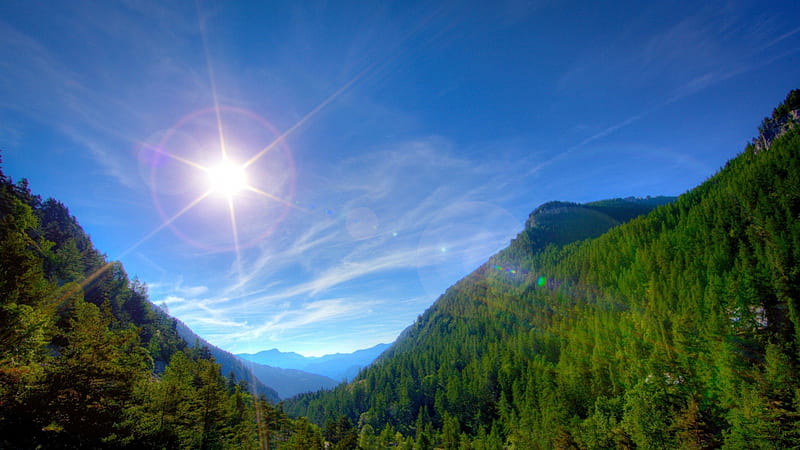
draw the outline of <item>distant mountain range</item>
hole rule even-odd
[[[282,352],[277,349],[262,351],[255,354],[242,353],[237,356],[248,361],[264,365],[285,369],[293,369],[320,375],[339,381],[352,380],[362,368],[370,364],[392,344],[379,344],[370,348],[356,351],[352,353],[339,353],[315,357],[308,357],[292,352]]]
[[[180,337],[186,341],[189,346],[193,347],[204,346],[208,348],[216,363],[220,364],[222,375],[228,377],[231,373],[239,380],[245,380],[259,394],[265,395],[266,398],[275,403],[284,397],[277,389],[263,382],[261,377],[254,376],[254,374],[244,361],[241,360],[234,355],[215,346],[200,337],[181,321],[176,319],[176,329]]]
[[[176,327],[179,335],[192,347],[201,346],[207,347],[220,367],[223,375],[227,376],[232,372],[238,381],[244,379],[273,402],[303,393],[335,388],[341,382],[352,379],[357,375],[360,369],[371,364],[390,344],[380,344],[370,348],[347,354],[340,353],[318,357],[308,357],[292,352],[281,352],[275,349],[260,352],[256,354],[246,354],[234,355],[211,344],[200,337],[180,321],[176,319]]]
[[[325,376],[300,370],[292,369],[287,369],[260,364],[245,360],[241,360],[243,364],[249,368],[258,380],[267,385],[276,391],[281,399],[289,398],[301,393],[312,392],[336,387],[340,382]]]

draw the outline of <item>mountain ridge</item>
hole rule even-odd
[[[216,363],[220,365],[220,371],[223,376],[229,377],[233,375],[235,381],[243,381],[247,383],[251,386],[251,390],[258,395],[263,395],[270,401],[274,403],[279,402],[282,397],[273,386],[270,386],[254,373],[250,367],[234,355],[210,343],[198,335],[189,327],[180,320],[175,319],[177,332],[187,343],[189,347],[197,349],[207,348],[210,353],[213,357]]]
[[[289,398],[302,393],[331,389],[340,384],[340,381],[321,375],[305,371],[294,369],[286,369],[257,363],[242,359],[242,364],[250,370],[257,379],[267,386],[275,390],[281,399]]]
[[[319,423],[341,417],[376,430],[416,437],[418,447],[472,445],[478,448],[707,448],[797,448],[800,393],[797,349],[800,343],[800,131],[781,117],[781,111],[793,113],[800,91],[792,91],[771,116],[780,129],[761,150],[754,142],[703,183],[669,203],[586,240],[569,229],[548,226],[548,207],[591,226],[576,228],[592,235],[605,219],[572,205],[554,204],[544,208],[510,245],[450,288],[375,363],[352,382],[330,392],[303,395],[286,404],[289,410]]]
[[[298,370],[324,376],[338,381],[342,381],[354,378],[362,368],[369,365],[384,351],[392,345],[382,343],[365,349],[361,349],[350,353],[338,353],[319,356],[307,357],[294,352],[282,352],[276,348],[266,350],[253,354],[246,353],[236,354],[239,358],[256,363],[273,367]]]

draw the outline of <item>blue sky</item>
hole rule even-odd
[[[350,351],[393,340],[449,286],[510,242],[534,207],[548,200],[587,201],[624,196],[678,195],[701,182],[744,148],[764,116],[800,81],[800,5],[796,1],[618,2],[521,1],[467,2],[143,2],[53,2],[5,1],[0,4],[0,139],[4,171],[15,179],[28,178],[35,192],[64,201],[102,251],[149,285],[151,298],[212,343],[236,353],[276,348],[310,355]],[[261,191],[206,195],[210,180],[196,165],[209,168],[219,162],[223,145],[230,160],[247,165],[247,184]]]

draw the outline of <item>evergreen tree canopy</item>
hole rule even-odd
[[[670,202],[665,199],[615,200],[583,205],[553,202],[534,210],[524,229],[508,247],[446,291],[386,353],[350,383],[332,391],[303,395],[287,403],[288,411],[307,416],[319,425],[343,415],[371,429],[395,429],[407,436],[416,436],[416,447],[452,447],[456,439],[475,448],[704,448],[800,448],[800,385],[797,378],[800,337],[800,213],[800,91],[793,91],[763,124],[759,138],[703,184]]]
[[[146,285],[135,278],[132,282],[120,263],[107,261],[65,206],[52,198],[44,200],[31,193],[26,179],[16,184],[0,171],[0,448],[322,448],[322,430],[306,421],[289,419],[282,409],[247,389],[247,383],[224,379],[208,347],[189,348],[177,332],[177,322],[149,302]]]

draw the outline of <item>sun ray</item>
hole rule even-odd
[[[234,241],[234,246],[236,254],[236,267],[238,276],[241,278],[242,271],[241,264],[241,250],[239,245],[238,232],[238,228],[236,222],[235,211],[234,204],[232,196],[228,196],[228,204],[232,229],[232,233]]]
[[[160,154],[176,160],[190,166],[206,172],[210,169],[197,163],[192,161],[169,152],[163,150],[159,148],[156,148],[155,151]]]
[[[63,302],[74,295],[106,271],[112,266],[114,261],[106,263],[101,267],[85,278],[82,281],[65,292],[59,297],[58,301],[53,304],[53,307],[56,308],[60,307]]]
[[[211,191],[208,191],[198,197],[174,215],[127,249],[117,255],[117,260],[119,260],[155,235],[210,195]],[[77,285],[61,295],[57,304],[74,295],[106,271],[113,265],[114,261],[106,263],[101,267],[85,278]]]
[[[388,56],[381,61],[374,61],[370,63],[362,70],[298,121],[291,127],[279,136],[272,142],[255,155],[242,166],[246,168],[251,165],[278,144],[283,141],[298,128],[337,98],[370,71],[376,70],[387,66],[391,60],[396,59],[397,55],[392,56]],[[432,19],[432,15],[410,31],[406,37],[401,41],[405,41],[418,34],[424,24],[428,22]]]
[[[211,63],[206,44],[205,33],[203,38],[211,87],[218,132],[222,160],[227,159],[227,151],[221,115],[214,73]]]
[[[208,190],[195,199],[174,215],[127,249],[118,255],[118,259],[126,255],[151,238],[156,234],[168,226],[177,219],[199,203],[211,194],[213,190]]]
[[[338,97],[349,88],[365,74],[372,67],[370,66],[363,70],[342,86],[303,117],[249,160],[243,164],[245,168],[253,164],[265,154],[285,139],[298,128]]]
[[[226,146],[222,123],[221,112],[219,104],[215,75],[208,47],[208,42],[207,35],[203,20],[200,16],[200,12],[199,1],[197,5],[198,17],[198,25],[200,29],[205,59],[210,81],[212,97],[216,118],[218,134],[219,135],[221,155],[224,160],[227,156]]]
[[[266,419],[268,419],[263,416],[265,412],[262,407],[261,400],[262,396],[254,396],[255,411],[257,426],[257,431],[260,449],[268,449],[269,442],[268,437],[268,430],[266,430]],[[252,385],[255,386],[255,381]]]
[[[305,212],[309,212],[307,209],[283,199],[282,199],[248,184],[245,188],[246,189],[266,197],[272,200],[280,203],[286,206]]]

